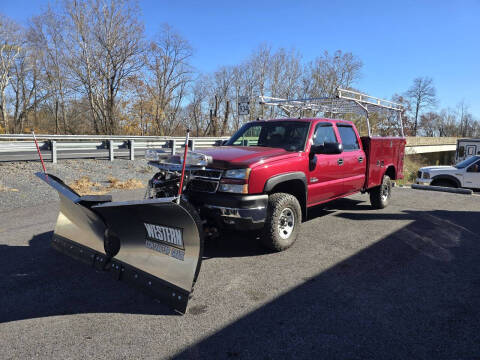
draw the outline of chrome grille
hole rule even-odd
[[[223,172],[222,170],[212,169],[200,169],[196,170],[191,170],[191,179],[187,188],[191,191],[204,192],[212,193],[216,192],[219,186],[219,182]]]
[[[191,175],[195,178],[203,178],[207,179],[218,180],[221,178],[222,172],[221,170],[211,169],[200,169],[198,170],[192,170]]]

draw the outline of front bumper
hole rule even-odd
[[[432,179],[417,178],[415,182],[416,184],[425,185],[430,185],[430,184],[432,180]]]
[[[214,222],[218,227],[239,230],[250,230],[261,229],[264,225],[267,214],[268,195],[243,195],[216,193],[215,194],[197,193],[189,193],[189,200],[200,208],[200,212],[202,217]]]

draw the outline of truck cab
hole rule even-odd
[[[245,124],[222,146],[201,150],[212,159],[208,167],[200,172],[193,172],[186,193],[189,199],[199,210],[202,217],[222,228],[231,228],[239,230],[249,230],[258,229],[263,231],[262,242],[272,250],[282,250],[291,246],[297,237],[301,222],[307,218],[308,208],[359,192],[369,193],[373,208],[382,208],[388,205],[391,193],[392,181],[403,177],[404,138],[361,137],[351,121],[322,118],[307,119],[280,119],[255,121]]]

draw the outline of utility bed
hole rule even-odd
[[[382,181],[382,177],[388,167],[393,166],[397,173],[390,177],[398,179],[403,178],[403,163],[406,141],[405,137],[370,137],[366,136],[361,138],[367,161],[367,166],[365,184],[365,190],[379,185]]]

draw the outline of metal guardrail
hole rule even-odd
[[[161,148],[166,148],[175,153],[184,147],[184,137],[133,136],[76,135],[36,135],[43,158],[56,163],[58,159],[101,158],[109,158],[112,162],[115,157],[128,158],[133,161],[136,156],[144,156],[146,149]],[[38,159],[37,151],[31,135],[21,134],[0,135],[0,161],[25,161]],[[210,147],[214,145],[216,141],[229,139],[227,137],[190,137],[189,146],[192,150]]]
[[[125,135],[112,136],[104,135],[36,135],[44,159],[56,163],[58,159],[99,158],[109,158],[112,162],[115,157],[134,159],[138,156],[143,156],[147,149],[158,148],[170,148],[173,154],[183,148],[184,137],[143,136]],[[25,161],[38,159],[36,148],[31,135],[25,134],[0,135],[0,161]],[[453,138],[407,138],[406,155],[451,151],[455,151],[456,144]],[[227,137],[193,137],[189,146],[194,150],[213,146],[216,141],[229,139]]]

